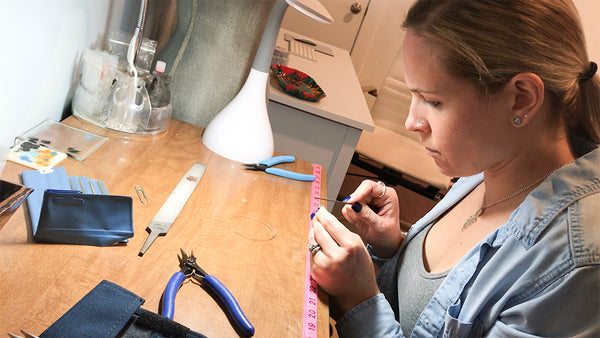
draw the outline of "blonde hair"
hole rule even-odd
[[[409,11],[403,27],[424,38],[441,50],[445,58],[443,67],[451,74],[467,80],[476,86],[483,95],[491,94],[507,83],[514,75],[528,71],[539,76],[557,107],[557,117],[563,120],[571,136],[580,134],[600,144],[600,81],[597,74],[589,79],[582,78],[591,68],[579,16],[571,0],[514,0],[510,1],[490,0],[464,1],[418,0]]]

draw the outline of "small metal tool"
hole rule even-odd
[[[287,178],[300,181],[304,181],[311,182],[315,180],[315,176],[310,174],[303,174],[283,169],[277,168],[272,168],[272,166],[283,163],[290,163],[295,161],[295,157],[288,155],[283,155],[281,156],[277,156],[261,161],[257,163],[249,164],[244,164],[245,169],[248,170],[263,171],[270,174]]]
[[[148,199],[144,190],[142,186],[138,185],[137,184],[134,188],[139,199],[142,204],[146,204],[148,203]]]
[[[200,180],[207,166],[201,163],[195,163],[182,178],[152,220],[146,229],[149,234],[147,239],[138,255],[141,257],[158,236],[162,236],[166,235],[173,223],[184,206]]]
[[[325,198],[318,198],[319,200],[331,202],[335,203],[339,203],[348,205],[352,205],[353,203],[346,202],[338,200],[329,199]]]

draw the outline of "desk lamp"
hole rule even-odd
[[[212,151],[226,158],[243,163],[255,163],[273,156],[274,148],[273,136],[267,109],[267,87],[270,64],[281,23],[288,6],[291,6],[319,22],[330,23],[334,20],[318,0],[276,0],[271,11],[249,74],[241,90],[228,105],[219,112],[208,125],[205,130],[202,139],[203,143]]]

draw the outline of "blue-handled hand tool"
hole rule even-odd
[[[272,168],[272,166],[283,163],[290,163],[295,161],[295,157],[288,155],[280,155],[282,156],[277,156],[252,164],[244,164],[246,170],[264,171],[270,174],[279,176],[295,180],[311,182],[315,180],[315,176],[310,174],[303,174],[283,169],[277,168]]]
[[[231,293],[216,277],[209,275],[197,265],[195,257],[193,253],[189,256],[180,248],[182,256],[178,256],[181,270],[173,275],[170,279],[164,292],[162,302],[162,316],[172,320],[174,313],[174,307],[176,295],[183,282],[188,278],[194,278],[207,288],[211,295],[216,297],[222,306],[226,310],[228,317],[239,334],[248,337],[253,336],[255,330],[241,309],[241,308]]]

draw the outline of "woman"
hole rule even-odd
[[[311,235],[312,274],[319,286],[331,295],[332,307],[339,312],[337,327],[339,336],[545,336],[600,335],[600,149],[600,90],[596,64],[589,61],[578,15],[571,0],[478,1],[418,1],[410,10],[404,25],[406,34],[402,50],[406,82],[413,95],[406,128],[419,134],[422,143],[443,174],[460,178],[445,197],[405,235],[400,231],[398,199],[393,189],[366,180],[345,201],[371,207],[342,209],[343,217],[356,226],[358,235],[349,231],[322,207],[315,213]],[[376,282],[372,258],[382,266]]]

